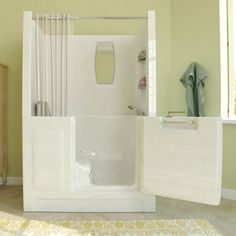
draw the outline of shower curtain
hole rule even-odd
[[[70,115],[71,110],[70,106],[71,102],[71,86],[72,86],[69,66],[70,68],[70,40],[73,33],[73,25],[68,15],[37,15],[35,22],[35,39],[36,47],[35,51],[36,59],[36,95],[35,114],[38,116],[66,116]]]

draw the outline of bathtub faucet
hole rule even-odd
[[[137,114],[137,115],[141,116],[145,116],[145,112],[140,110],[136,107],[133,105],[128,105],[128,108],[131,110],[136,110]]]

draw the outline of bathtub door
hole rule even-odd
[[[142,127],[143,127],[142,138],[142,166],[141,164],[142,179],[141,183],[143,192],[173,198],[190,201],[215,205],[220,204],[221,190],[222,154],[222,126],[220,118],[189,118],[191,117],[178,118],[144,117]]]

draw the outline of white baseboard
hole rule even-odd
[[[22,185],[23,183],[22,177],[7,177],[7,185]],[[2,185],[2,178],[0,178],[0,185]]]
[[[230,189],[222,188],[222,198],[224,198],[232,200],[236,200],[236,190]]]

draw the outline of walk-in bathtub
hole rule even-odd
[[[24,12],[23,67],[23,165],[24,211],[98,212],[142,212],[155,211],[155,195],[159,195],[215,205],[219,204],[221,188],[221,123],[219,118],[195,118],[191,117],[169,118],[156,116],[156,69],[155,12],[149,11],[147,17],[123,17],[127,20],[141,19],[144,24],[143,29],[135,35],[69,35],[71,21],[78,19],[69,16],[47,15],[33,17],[31,12]],[[113,59],[115,71],[109,73],[114,75],[111,83],[96,81],[95,64],[97,45],[102,42],[104,56],[110,57],[112,52],[115,55]],[[100,17],[105,21],[111,18]]]
[[[140,151],[139,118],[136,112],[129,109],[128,105],[133,105],[147,114],[154,113],[156,109],[154,105],[148,111],[148,89],[137,90],[139,79],[146,75],[148,61],[139,63],[137,57],[140,51],[150,48],[155,49],[154,40],[149,46],[147,37],[152,40],[155,29],[155,14],[152,10],[147,17],[136,17],[141,23],[143,29],[135,35],[82,35],[71,33],[72,18],[68,16],[61,16],[55,15],[54,18],[47,15],[33,17],[31,12],[24,13],[23,98],[23,152],[24,186],[24,210],[29,211],[155,211],[155,197],[144,193],[140,193]],[[99,65],[95,61],[99,46],[102,42],[104,55],[109,55],[108,45],[112,44],[115,61],[114,81],[110,83],[97,83],[95,69]],[[154,78],[155,73],[149,76],[153,81],[152,85],[147,82],[147,87],[154,88],[155,84]],[[155,59],[149,62],[154,70]],[[154,50],[148,57],[156,52]]]
[[[89,117],[80,117],[78,121],[73,117],[36,117],[25,120],[24,145],[24,209],[27,211],[75,211],[88,212],[101,211],[99,212],[109,211],[113,212],[118,211],[153,211],[155,208],[155,200],[154,196],[141,193],[139,189],[139,142],[137,133],[138,131],[139,118],[135,116],[108,117],[91,116]],[[76,130],[79,129],[81,135],[85,130],[89,135],[83,139],[83,134],[76,138]]]

